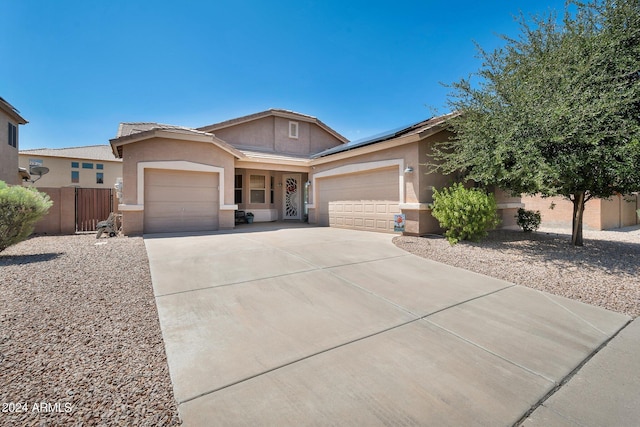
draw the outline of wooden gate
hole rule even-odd
[[[112,189],[80,188],[76,188],[75,197],[76,232],[85,231],[96,231],[97,222],[107,219],[113,208]]]

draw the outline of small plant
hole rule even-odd
[[[541,215],[539,211],[526,210],[522,208],[519,208],[515,217],[517,220],[517,224],[522,228],[524,232],[529,232],[536,231],[539,227],[541,223]]]
[[[479,189],[467,189],[460,182],[439,191],[435,189],[433,195],[432,214],[439,222],[441,227],[446,230],[445,235],[450,244],[454,245],[462,240],[478,241],[487,236],[489,230],[495,228],[500,222],[497,213],[497,207],[494,195]]]
[[[18,243],[24,240],[32,233],[35,223],[45,215],[53,203],[46,193],[42,193],[33,188],[27,188],[19,186],[9,186],[4,182],[0,180],[0,252],[10,246]]]

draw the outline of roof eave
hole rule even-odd
[[[141,141],[153,138],[161,138],[192,141],[199,142],[211,143],[239,159],[245,157],[242,153],[224,141],[212,134],[204,133],[197,134],[189,131],[161,129],[153,129],[141,132],[117,138],[111,139],[110,144],[114,153],[117,158],[122,158],[122,146]]]
[[[17,123],[21,125],[27,124],[29,122],[20,115],[18,111],[10,104],[6,101],[0,98],[0,108],[8,115]]]
[[[411,134],[369,144],[360,146],[330,154],[324,156],[311,158],[311,165],[317,165],[334,161],[339,160],[392,148],[412,143],[418,142],[423,139],[417,134]]]

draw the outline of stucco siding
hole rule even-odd
[[[29,170],[30,161],[33,160],[40,162],[45,167],[49,168],[49,172],[36,181],[33,185],[37,187],[67,187],[71,186],[75,187],[92,188],[113,188],[117,178],[122,177],[123,169],[123,164],[119,161],[109,161],[77,158],[63,157],[40,156],[32,154],[19,154],[19,166]],[[72,177],[72,171],[77,172],[78,176],[78,182],[73,182]],[[102,183],[98,183],[98,173],[102,174]],[[78,167],[72,168],[72,162],[78,163]],[[91,168],[84,168],[83,164],[91,165]],[[102,165],[102,169],[98,169],[98,165]]]
[[[8,123],[11,123],[16,126],[17,132],[17,140],[19,144],[19,138],[20,126],[0,109],[0,180],[1,180],[9,184],[16,185],[20,184],[20,178],[18,172],[18,158],[19,146],[15,147],[9,146],[8,127]]]
[[[232,155],[209,143],[154,138],[123,146],[123,177],[124,181],[123,190],[123,203],[133,205],[137,204],[138,196],[137,181],[138,163],[156,161],[184,161],[220,167],[225,170],[224,203],[233,203],[234,159]]]
[[[239,148],[244,149],[307,156],[341,144],[341,141],[314,123],[293,118],[272,116],[237,124],[213,131],[216,136],[226,142]],[[298,124],[298,133],[297,138],[289,136],[289,122],[294,122]]]
[[[263,118],[212,131],[217,137],[232,145],[245,148],[255,148],[261,150],[273,151],[275,149],[274,140],[274,117]]]
[[[309,154],[315,154],[333,147],[344,144],[341,141],[332,135],[331,135],[317,125],[311,125],[309,128]]]
[[[144,172],[148,166],[157,169],[214,172],[225,177],[218,176],[219,183],[218,187],[222,187],[222,197],[218,196],[218,228],[223,229],[233,228],[234,220],[234,214],[230,207],[219,211],[221,205],[233,205],[234,195],[234,156],[210,143],[160,138],[152,138],[123,146],[123,197],[120,201],[123,215],[123,231],[127,234],[139,234],[147,229],[144,224],[144,201],[145,197],[144,188],[138,188],[138,183],[141,178],[144,183]]]
[[[571,227],[573,214],[573,203],[562,197],[552,197],[544,198],[540,196],[523,196],[522,200],[527,210],[540,211],[541,215],[541,226],[546,227]],[[592,199],[586,203],[583,218],[583,228],[590,229],[598,230],[602,229],[601,220],[601,199]]]

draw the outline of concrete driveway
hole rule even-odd
[[[272,225],[239,231],[194,235],[146,235],[145,240],[169,366],[181,418],[186,426],[231,425],[297,426],[302,425],[485,425],[513,425],[597,349],[629,321],[629,317],[413,256],[393,246],[391,235],[329,228],[304,227],[278,228]]]

